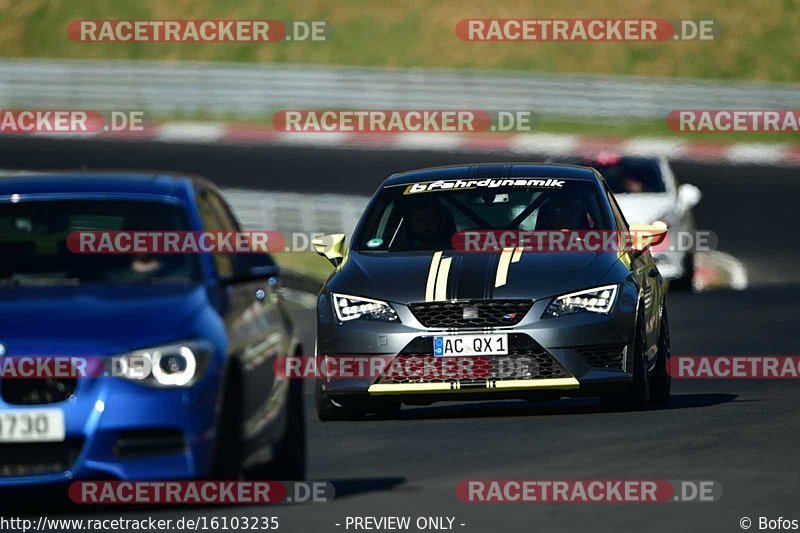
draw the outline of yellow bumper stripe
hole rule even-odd
[[[407,384],[375,384],[370,386],[368,390],[369,394],[395,394],[402,393],[425,392],[445,392],[455,390],[450,383],[409,383]]]
[[[577,378],[571,377],[569,378],[539,379],[540,380],[516,380],[494,381],[494,388],[498,389],[513,390],[536,389],[576,389],[580,387]]]
[[[374,395],[408,394],[419,393],[447,393],[452,392],[471,393],[484,392],[497,389],[504,390],[566,390],[579,388],[579,381],[573,377],[564,378],[525,380],[488,381],[486,387],[479,387],[461,388],[460,382],[446,383],[418,383],[396,384],[375,384],[370,386],[368,390],[369,394]]]

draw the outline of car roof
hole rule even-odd
[[[176,197],[187,199],[194,184],[202,184],[213,188],[213,184],[203,177],[190,175],[161,172],[93,171],[58,171],[48,172],[4,171],[0,174],[0,196],[19,194],[74,194],[78,196],[85,194],[139,195],[143,194]]]
[[[597,178],[593,169],[583,166],[552,163],[528,163],[511,162],[507,163],[489,163],[467,164],[434,167],[408,171],[394,174],[384,181],[383,187],[447,179],[507,178],[520,177],[533,177],[570,179],[586,181],[596,181]]]

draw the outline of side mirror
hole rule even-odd
[[[280,269],[270,255],[261,253],[238,253],[231,256],[233,260],[234,270],[233,276],[227,279],[226,282],[233,283],[262,280],[266,281],[279,275]]]
[[[684,209],[689,209],[697,205],[702,197],[702,193],[699,188],[691,184],[681,184],[678,189],[678,201]]]
[[[659,244],[666,238],[667,230],[666,224],[662,222],[658,222],[651,225],[631,225],[629,229],[631,239],[629,245],[634,252],[644,252],[648,247]]]
[[[651,225],[657,227],[669,230],[667,223],[661,220],[657,220],[653,222],[652,221]]]
[[[345,234],[332,234],[316,238],[312,240],[312,245],[316,253],[326,258],[332,263],[334,267],[338,267],[342,262],[344,256]]]

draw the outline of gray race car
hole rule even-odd
[[[644,409],[651,403],[666,402],[670,394],[668,321],[665,303],[666,285],[647,248],[667,230],[660,226],[629,226],[602,175],[592,168],[571,165],[514,163],[449,166],[394,174],[381,185],[359,221],[348,247],[343,235],[330,235],[314,241],[315,248],[337,267],[318,295],[317,362],[344,356],[380,357],[396,364],[375,375],[318,378],[316,385],[316,406],[321,420],[349,419],[370,413],[391,414],[405,404],[429,404],[436,401],[522,398],[534,401],[571,396],[596,396],[614,408]],[[593,235],[635,235],[626,246],[585,246]],[[545,245],[530,246],[522,235],[546,235]],[[442,370],[447,361],[470,362],[449,373]],[[561,235],[580,246],[566,249]]]

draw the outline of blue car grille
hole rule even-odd
[[[5,403],[17,405],[36,405],[56,403],[67,400],[74,394],[77,386],[77,379],[72,378],[66,379],[38,378],[30,379],[6,379],[0,380],[0,394]]]
[[[62,442],[0,444],[0,477],[8,477],[44,475],[65,472],[72,467],[80,452],[84,441],[79,438],[70,438]]]

